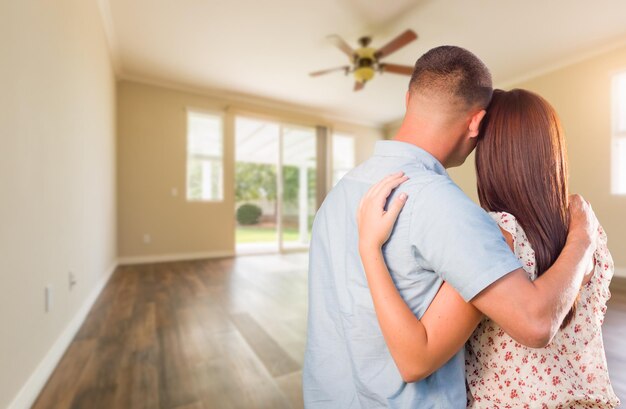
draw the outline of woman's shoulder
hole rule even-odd
[[[526,242],[527,238],[523,229],[514,215],[510,213],[506,212],[489,212],[489,214],[502,230],[510,234],[514,242],[519,243]]]
[[[535,253],[522,227],[514,215],[507,212],[489,212],[490,215],[499,226],[507,243],[511,249],[520,261],[524,269],[532,280],[536,278],[535,259]]]
[[[514,215],[510,213],[502,211],[498,212],[492,211],[488,212],[488,213],[493,220],[500,225],[513,225],[517,224],[517,220]]]

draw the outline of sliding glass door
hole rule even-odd
[[[313,218],[316,210],[315,196],[316,192],[316,138],[315,129],[302,127],[282,126],[281,160],[282,180],[281,186],[282,190],[281,216],[282,226],[282,248],[289,249],[308,247]]]
[[[299,127],[246,117],[236,117],[235,122],[235,183],[236,247],[238,253],[270,252],[304,248],[308,247],[311,225],[316,206],[315,200],[316,184],[316,136],[314,128]]]
[[[278,186],[277,179],[278,169],[280,128],[278,124],[245,118],[236,118],[235,129],[236,152],[235,159],[235,185],[236,243],[238,252],[271,251],[278,251]]]

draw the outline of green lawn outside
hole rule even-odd
[[[271,227],[247,226],[237,226],[236,231],[236,243],[250,243],[269,242],[273,242],[277,240],[277,233],[275,228]],[[299,231],[295,228],[283,228],[283,241],[299,241]]]

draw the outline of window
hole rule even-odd
[[[194,111],[187,111],[187,200],[194,201],[223,201],[223,121],[221,115],[212,114]]]
[[[622,195],[626,194],[626,72],[614,75],[613,82],[613,126],[612,149],[612,193]]]
[[[354,137],[350,135],[340,134],[335,133],[332,138],[332,159],[333,167],[332,171],[333,179],[333,186],[347,173],[355,166],[355,144]]]

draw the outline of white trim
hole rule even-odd
[[[614,274],[615,277],[622,277],[626,278],[626,267],[615,267]]]
[[[223,122],[226,114],[226,109],[216,109],[200,107],[195,106],[191,105],[185,105],[185,111],[187,114],[191,113],[195,113],[200,115],[211,116],[219,116]]]
[[[225,168],[226,146],[225,125],[225,112],[222,110],[215,110],[197,109],[187,106],[185,109],[186,114],[185,123],[186,158],[185,197],[187,202],[224,203]],[[189,152],[189,123],[191,115],[195,115],[215,118],[219,119],[221,143],[222,148],[221,157],[217,158]],[[218,198],[204,199],[206,198],[189,198],[189,165],[190,159],[196,159],[213,161],[217,161],[221,162],[221,179],[219,182],[220,193]],[[204,184],[204,176],[203,181]]]
[[[277,243],[279,251],[283,249],[283,215],[284,193],[283,165],[284,147],[284,129],[285,125],[279,122],[278,149],[277,160],[276,164],[277,168],[276,175],[276,227]]]
[[[7,409],[21,409],[30,408],[35,401],[70,344],[83,323],[86,317],[100,293],[119,264],[115,260],[113,263],[96,284],[91,292],[49,350],[10,404]]]
[[[620,48],[626,46],[626,38],[621,38],[604,46],[590,48],[588,52],[575,53],[572,57],[562,59],[558,62],[545,65],[539,68],[530,71],[523,75],[503,80],[494,84],[494,88],[507,89],[516,86],[521,83],[540,77],[558,70],[563,69],[605,54]],[[399,117],[398,119],[387,122],[382,125],[383,130],[386,134],[393,126],[402,122],[403,117]]]
[[[173,254],[152,255],[140,256],[136,256],[122,257],[118,259],[119,265],[128,265],[139,264],[154,263],[176,261],[192,260],[217,258],[234,257],[236,253],[233,251],[216,251],[212,252],[183,253]]]
[[[116,74],[121,74],[121,60],[119,55],[117,38],[115,34],[113,18],[111,9],[110,0],[97,0],[98,7],[106,39],[112,66]]]
[[[362,119],[349,116],[342,117],[327,111],[284,101],[267,99],[262,97],[225,90],[206,87],[186,85],[166,80],[150,78],[120,72],[117,79],[141,84],[159,87],[171,90],[188,93],[213,98],[230,105],[242,104],[243,105],[250,105],[251,107],[246,106],[242,107],[232,106],[231,109],[249,112],[251,108],[262,108],[282,111],[288,114],[302,115],[310,121],[320,125],[328,126],[336,122],[342,124],[362,126],[382,130],[383,123],[368,121]],[[272,112],[273,117],[282,117],[279,112],[277,116]]]
[[[575,53],[572,57],[560,59],[562,60],[553,64],[548,64],[540,68],[530,71],[526,74],[517,77],[502,81],[496,84],[495,88],[507,89],[521,83],[553,72],[588,60],[593,58],[610,52],[620,48],[626,46],[626,38],[621,38],[604,46],[591,48],[588,52]]]

